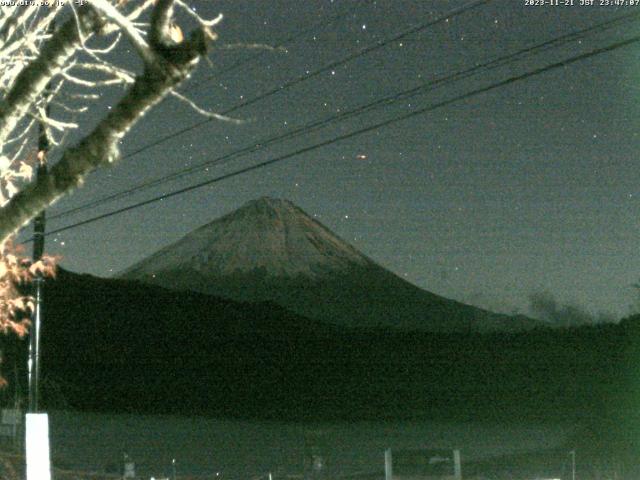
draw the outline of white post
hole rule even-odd
[[[570,453],[572,461],[572,480],[575,480],[576,465],[575,450],[572,450]]]
[[[131,478],[135,478],[135,463],[129,457],[127,453],[124,453],[123,477],[124,479]]]
[[[387,449],[386,451],[385,449],[385,480],[393,480],[393,474],[392,457],[392,453],[391,449]]]
[[[460,450],[456,448],[453,452],[454,468],[454,476],[456,480],[461,480],[462,478],[461,467],[461,461]]]
[[[26,460],[26,476],[27,480],[51,480],[50,457],[48,415],[44,413],[26,413],[25,438]]]

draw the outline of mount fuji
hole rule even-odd
[[[541,323],[525,317],[497,314],[452,300],[418,288],[377,264],[288,200],[263,197],[249,202],[237,210],[195,230],[175,243],[164,248],[126,270],[119,277],[156,285],[174,290],[186,290],[215,295],[246,302],[273,302],[303,316],[343,326],[363,328],[378,327],[438,332],[482,331],[519,331],[538,327]]]

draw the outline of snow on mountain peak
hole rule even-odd
[[[193,271],[205,276],[218,276],[259,271],[270,276],[283,276],[294,277],[300,275],[314,278],[322,275],[346,270],[354,266],[364,266],[372,264],[370,260],[288,200],[267,197],[263,197],[247,203],[235,211],[197,229],[187,235],[177,242],[163,249],[127,270],[123,276],[134,278],[154,275],[163,271]]]

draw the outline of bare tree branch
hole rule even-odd
[[[191,72],[207,49],[207,41],[216,37],[210,30],[221,19],[205,20],[181,0],[177,0],[179,9],[195,20],[199,28],[186,40],[173,18],[173,0],[138,0],[130,9],[127,0],[91,0],[86,7],[75,8],[73,2],[66,2],[72,16],[54,30],[53,26],[63,8],[32,5],[1,8],[0,14],[0,333],[10,331],[23,336],[29,328],[29,320],[20,320],[33,307],[31,299],[22,295],[15,285],[30,280],[39,271],[53,272],[53,261],[45,258],[33,264],[11,253],[11,235],[46,207],[82,183],[90,171],[118,160],[120,141],[146,111],[168,94],[175,93],[175,89]],[[109,85],[121,85],[129,88],[115,107],[109,111],[93,130],[74,146],[62,151],[62,157],[49,171],[25,187],[32,174],[32,163],[46,161],[46,150],[33,151],[33,126],[37,123],[46,134],[49,144],[58,148],[72,129],[83,125],[75,118],[102,94],[102,89]],[[143,72],[137,75],[116,64],[111,53],[122,38],[127,38],[143,61]],[[213,116],[182,95],[175,95],[203,115]],[[146,9],[150,9],[150,24],[136,20]],[[94,33],[99,33],[104,41],[93,44]],[[50,105],[56,105],[55,114],[51,114]]]
[[[207,49],[207,33],[200,29],[194,31],[188,40],[178,45],[172,44],[165,34],[171,23],[171,0],[160,0],[152,16],[151,32],[160,32],[151,46],[155,58],[154,62],[146,65],[143,73],[138,76],[126,94],[114,108],[98,125],[93,131],[74,147],[67,149],[58,163],[51,169],[49,174],[41,177],[14,196],[2,210],[0,217],[0,240],[8,237],[18,228],[28,221],[37,213],[82,183],[88,174],[100,166],[112,163],[119,157],[118,143],[142,115],[189,75]]]
[[[77,49],[81,41],[79,28],[87,32],[93,32],[98,30],[102,24],[100,17],[93,10],[84,7],[79,16],[80,25],[76,25],[75,19],[70,19],[58,30],[54,34],[50,40],[45,43],[38,58],[21,71],[10,90],[0,104],[0,145],[3,145],[20,120],[43,92],[47,84],[55,75],[61,71],[65,64]]]
[[[170,33],[171,22],[173,15],[173,8],[174,0],[158,0],[155,8],[152,13],[151,20],[151,25],[149,33],[150,42],[154,48],[158,50],[170,45],[172,43]]]
[[[187,105],[199,114],[206,117],[216,119],[222,121],[230,122],[236,124],[240,124],[245,123],[245,121],[226,116],[218,113],[206,110],[200,107],[192,100],[178,92],[173,90],[169,93],[173,96]]]
[[[145,63],[149,64],[154,62],[154,58],[153,53],[145,40],[128,18],[123,15],[112,5],[106,0],[92,0],[92,6],[104,14],[108,18],[119,26],[127,37]]]

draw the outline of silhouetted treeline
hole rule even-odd
[[[60,271],[59,279],[48,283],[46,291],[46,315],[42,329],[45,399],[50,405],[105,411],[125,411],[290,419],[428,418],[512,422],[535,420],[580,420],[597,431],[599,440],[609,431],[616,438],[607,441],[628,443],[618,425],[636,425],[640,403],[640,315],[615,323],[567,329],[540,329],[516,334],[436,334],[392,331],[380,329],[348,330],[297,316],[273,304],[244,304],[195,293],[181,294],[133,282],[102,279]]]

